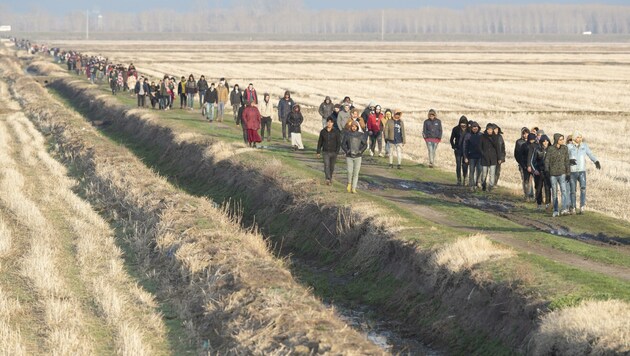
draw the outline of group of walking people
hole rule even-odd
[[[203,75],[196,81],[193,74],[176,81],[174,76],[166,75],[156,82],[139,75],[133,63],[126,67],[109,63],[107,57],[83,55],[77,52],[32,45],[28,40],[15,40],[16,46],[27,49],[33,53],[42,52],[51,55],[57,63],[66,63],[69,71],[85,74],[93,84],[107,77],[113,94],[121,90],[127,90],[138,97],[138,107],[145,107],[147,97],[152,107],[164,110],[171,109],[178,95],[181,109],[194,110],[197,100],[203,117],[210,122],[223,121],[226,105],[231,105],[235,124],[242,127],[243,141],[251,147],[267,148],[271,137],[272,117],[276,114],[281,124],[282,140],[289,141],[293,150],[304,150],[301,134],[304,119],[300,105],[295,102],[287,90],[274,108],[269,92],[264,94],[261,102],[252,82],[242,91],[237,83],[230,89],[225,78],[220,78],[217,85],[213,82],[209,83]],[[582,133],[577,131],[566,138],[560,133],[553,134],[553,141],[540,129],[523,127],[514,148],[514,156],[520,171],[524,196],[527,201],[535,201],[539,210],[545,209],[554,216],[583,213],[586,208],[586,160],[587,156],[601,170],[600,163],[584,140]],[[323,160],[326,185],[332,183],[336,161],[341,151],[345,155],[347,167],[347,192],[356,193],[363,155],[367,151],[370,156],[389,157],[389,168],[394,168],[394,157],[397,169],[402,169],[402,156],[407,137],[401,109],[389,110],[371,101],[363,110],[355,107],[348,96],[335,105],[328,95],[318,108],[323,127],[319,134],[316,153]],[[457,185],[466,186],[472,191],[490,192],[496,187],[506,156],[505,143],[501,127],[489,122],[483,131],[478,123],[461,115],[458,124],[451,130],[450,143],[455,155]],[[436,152],[443,135],[442,124],[435,110],[431,109],[423,123],[422,135],[427,147],[429,168],[436,166]],[[580,188],[580,203],[577,207],[577,184]]]

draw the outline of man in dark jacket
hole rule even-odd
[[[141,77],[139,81],[137,81],[135,86],[134,91],[137,96],[137,103],[138,107],[145,107],[145,100],[146,96],[150,95],[150,89],[148,84],[145,80],[145,78]]]
[[[327,120],[328,118],[332,118],[334,121],[334,128],[337,130],[341,131],[342,128],[339,127],[337,121],[338,116],[341,108],[341,105],[340,104],[336,104],[333,106],[333,110],[332,113],[328,116]]]
[[[295,104],[295,102],[291,99],[291,95],[289,91],[285,91],[283,98],[281,98],[278,104],[278,116],[279,120],[282,124],[282,130],[283,140],[288,140],[287,131],[287,119],[292,110],[292,109]]]
[[[204,104],[206,117],[210,122],[214,122],[215,107],[218,101],[218,93],[215,88],[215,84],[211,83],[210,87],[206,92],[204,98]]]
[[[545,194],[545,198],[544,202],[548,210],[550,206],[551,196],[550,186],[551,188],[550,177],[545,168],[544,163],[548,147],[551,145],[549,139],[546,135],[542,135],[529,154],[528,159],[528,172],[532,173],[535,187],[535,194],[538,210],[542,210],[543,206],[543,190]]]
[[[317,150],[317,155],[319,159],[323,151],[324,163],[324,168],[326,180],[326,184],[330,185],[332,180],[336,159],[341,147],[341,135],[339,131],[334,128],[334,121],[330,116],[326,122],[326,127],[321,130],[318,141]]]
[[[359,123],[356,121],[352,121],[350,125],[349,131],[344,134],[342,139],[341,146],[346,155],[348,178],[347,191],[353,193],[357,192],[358,177],[361,166],[363,152],[367,149],[367,136],[363,133],[359,131]]]
[[[199,99],[200,107],[204,108],[205,98],[205,94],[209,87],[204,75],[201,75],[201,76],[197,84],[197,88],[199,93]]]
[[[464,136],[468,131],[468,120],[465,116],[461,116],[459,122],[457,126],[453,127],[450,138],[450,142],[451,146],[454,151],[456,164],[457,185],[462,185],[462,175],[464,183],[467,179],[468,171],[468,166],[466,162],[464,162],[463,145]]]
[[[234,119],[237,126],[240,124],[239,115],[239,109],[242,107],[243,101],[242,93],[240,92],[238,84],[237,84],[235,85],[234,85],[233,89],[230,94],[230,101],[233,111],[234,115]]]
[[[326,96],[324,101],[320,104],[318,112],[322,119],[322,127],[325,128],[327,124],[326,122],[327,122],[328,117],[332,114],[334,106],[329,96]]]
[[[497,146],[497,142],[494,136],[494,125],[488,124],[484,133],[481,138],[481,150],[482,156],[481,160],[482,172],[482,187],[489,192],[494,188],[494,181],[496,174],[496,168],[499,158],[499,149]]]
[[[520,174],[521,174],[522,183],[522,187],[524,194],[525,200],[530,200],[533,196],[533,191],[531,185],[531,175],[527,174],[527,156],[523,156],[524,152],[521,147],[526,144],[529,133],[530,135],[530,130],[526,127],[521,128],[521,137],[516,141],[514,151],[514,157],[518,164]]]
[[[554,136],[554,144],[547,149],[547,154],[545,158],[545,170],[550,175],[551,189],[554,210],[552,216],[557,218],[560,214],[567,215],[569,212],[568,208],[569,204],[567,192],[567,184],[570,179],[570,170],[569,153],[562,134],[556,133]],[[559,207],[558,196],[560,193],[562,202],[560,213],[559,212]],[[559,185],[560,192],[557,190]]]
[[[244,90],[243,95],[243,100],[246,102],[252,102],[256,104],[258,104],[257,95],[257,93],[252,83],[249,83],[248,87]]]
[[[477,122],[471,122],[470,132],[466,133],[464,137],[463,146],[464,161],[469,165],[469,182],[468,184],[473,192],[478,188],[479,180],[481,173],[481,160],[482,156],[481,145],[481,138],[480,127]]]

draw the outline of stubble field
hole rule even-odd
[[[440,168],[450,170],[454,169],[454,159],[448,142],[450,131],[462,114],[484,125],[490,121],[502,127],[508,156],[499,185],[518,190],[520,177],[511,153],[521,127],[540,127],[551,137],[556,131],[567,135],[576,130],[582,131],[586,141],[604,166],[601,171],[594,170],[594,164],[588,163],[588,206],[594,210],[625,219],[630,218],[625,203],[630,195],[630,148],[623,143],[623,133],[630,129],[630,114],[626,111],[630,104],[630,44],[591,44],[421,43],[354,43],[196,42],[104,42],[66,41],[51,44],[105,56],[116,62],[125,63],[133,62],[140,71],[154,80],[167,74],[177,76],[192,74],[197,78],[203,73],[211,82],[225,76],[230,85],[238,83],[242,88],[252,81],[259,94],[269,91],[275,103],[285,90],[290,90],[295,101],[306,106],[306,130],[314,133],[321,128],[317,108],[327,94],[337,103],[347,94],[361,110],[373,99],[384,108],[401,108],[404,112],[408,141],[405,147],[405,158],[423,163],[427,163],[427,151],[421,136],[422,123],[429,108],[436,109],[444,127],[443,142],[438,149],[437,163]],[[273,137],[279,137],[279,132],[272,132]]]

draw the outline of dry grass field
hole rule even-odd
[[[381,43],[269,42],[101,42],[68,41],[51,43],[58,46],[103,55],[121,63],[133,62],[140,71],[155,79],[166,74],[177,76],[194,74],[197,79],[201,73],[212,82],[223,76],[232,84],[238,83],[242,88],[252,81],[260,94],[270,92],[275,103],[285,90],[291,91],[295,100],[307,107],[306,128],[312,132],[319,131],[320,120],[315,110],[327,94],[337,101],[348,95],[361,110],[372,99],[385,108],[402,108],[410,142],[405,148],[406,159],[427,163],[427,148],[421,138],[421,128],[428,109],[435,108],[443,124],[444,138],[438,150],[437,166],[449,170],[454,169],[454,160],[448,140],[451,129],[462,114],[484,126],[488,122],[496,123],[503,128],[508,156],[499,185],[518,190],[520,177],[511,152],[521,127],[540,127],[551,137],[556,131],[567,135],[576,130],[584,132],[585,140],[602,163],[603,169],[598,171],[588,163],[588,204],[590,208],[619,218],[630,219],[626,202],[630,196],[630,147],[620,143],[618,133],[630,130],[630,95],[630,44],[478,43]]]

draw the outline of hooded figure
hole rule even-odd
[[[278,118],[282,125],[282,130],[283,140],[287,141],[287,121],[289,114],[290,114],[295,103],[291,97],[290,91],[285,91],[283,98],[281,98],[277,106],[278,110]]]
[[[262,142],[259,134],[258,134],[261,124],[261,116],[259,111],[254,102],[250,101],[247,106],[243,109],[242,116],[243,126],[247,131],[247,140],[250,147],[256,147],[256,143]]]
[[[363,153],[367,147],[366,135],[359,131],[359,122],[352,120],[349,130],[344,134],[341,143],[341,148],[346,155],[347,171],[348,180],[347,189],[348,192],[356,193],[357,189],[359,171],[360,171]]]
[[[467,179],[468,173],[468,164],[464,162],[463,147],[463,141],[465,136],[468,131],[468,120],[466,116],[462,115],[459,120],[458,125],[454,126],[451,132],[450,141],[451,146],[454,152],[456,164],[457,185],[462,185],[462,175],[464,183]]]
[[[240,107],[241,109],[243,97],[238,85],[239,84],[235,84],[232,91],[230,94],[230,103],[231,103],[234,115],[234,119],[237,126],[239,125],[239,117],[238,115]]]
[[[289,134],[291,138],[291,144],[294,150],[304,150],[301,135],[301,125],[304,119],[301,111],[301,107],[296,103],[292,108],[292,109],[287,118],[287,124],[289,128]]]
[[[322,119],[322,127],[325,127],[327,118],[332,114],[334,106],[329,96],[326,96],[324,101],[320,104],[318,111]]]
[[[567,180],[570,180],[570,168],[569,155],[567,147],[564,143],[564,135],[557,133],[554,136],[554,140],[553,145],[548,148],[545,160],[545,170],[550,175],[553,206],[554,211],[552,216],[556,216],[568,214],[567,184]],[[561,209],[559,212],[559,195],[562,201]],[[558,193],[558,185],[559,187],[560,193]]]
[[[430,109],[428,113],[428,118],[424,121],[423,128],[423,137],[426,143],[428,152],[429,164],[430,169],[434,166],[435,162],[436,151],[439,143],[441,142],[442,134],[442,128],[441,121],[437,118],[437,114],[434,109]]]

